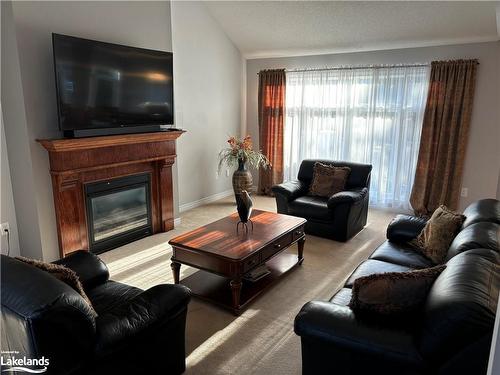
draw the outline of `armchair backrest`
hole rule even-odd
[[[1,315],[2,323],[1,346],[3,351],[17,351],[16,358],[24,356],[28,358],[39,359],[43,356],[50,361],[48,368],[50,373],[69,373],[75,369],[92,349],[95,341],[95,320],[88,305],[76,291],[66,284],[48,273],[33,266],[2,254],[1,259]]]
[[[372,170],[372,165],[368,164],[354,163],[353,162],[337,161],[318,159],[304,159],[301,164],[298,175],[298,179],[309,185],[312,181],[314,165],[316,162],[320,162],[324,164],[332,165],[338,167],[347,167],[351,168],[351,172],[348,178],[346,185],[346,189],[369,187],[371,170]]]

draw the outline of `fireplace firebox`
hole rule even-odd
[[[90,251],[98,253],[112,249],[153,233],[151,210],[150,183],[151,179],[150,174],[140,174],[111,180],[85,184],[86,205]]]

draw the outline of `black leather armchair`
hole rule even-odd
[[[375,273],[408,271],[432,266],[430,261],[405,243],[418,235],[425,224],[425,220],[407,215],[398,215],[390,224],[387,230],[388,241],[379,246],[369,258],[358,266],[340,290],[328,301],[313,301],[306,303],[295,319],[295,332],[301,337],[303,374],[347,374],[352,375],[374,373],[389,374],[453,375],[486,374],[500,287],[500,246],[498,235],[500,228],[500,202],[495,200],[483,200],[472,204],[466,209],[467,219],[463,228],[450,245],[446,262],[446,268],[435,281],[420,314],[409,319],[370,319],[358,317],[349,307],[352,285],[357,278]]]
[[[80,251],[54,263],[62,264],[72,269],[78,274],[86,293],[98,315],[95,319],[88,305],[75,290],[46,272],[12,258],[2,255],[1,260],[2,327],[1,340],[2,351],[17,351],[16,357],[39,358],[43,356],[49,360],[48,373],[53,374],[181,374],[185,369],[185,323],[190,291],[181,285],[157,285],[145,291],[131,286],[109,280],[109,273],[105,264],[96,256],[88,252]]]
[[[367,221],[369,194],[370,177],[372,166],[367,164],[321,160],[304,160],[301,164],[297,180],[273,186],[272,190],[276,198],[277,212],[305,218],[307,222],[305,229],[306,233],[345,242],[363,229]],[[346,190],[328,197],[307,196],[313,175],[313,169],[316,162],[338,166],[352,168],[346,184]]]

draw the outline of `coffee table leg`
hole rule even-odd
[[[301,264],[302,264],[304,258],[303,257],[303,253],[305,241],[305,236],[298,241],[298,263]]]
[[[179,284],[179,281],[181,264],[177,262],[173,261],[172,260],[171,267],[173,273],[174,281],[175,284]]]
[[[232,295],[233,311],[237,314],[239,313],[240,305],[240,299],[241,293],[242,283],[241,279],[234,279],[230,281],[231,291],[232,289]]]

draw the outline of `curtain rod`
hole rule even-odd
[[[321,71],[344,70],[374,69],[392,68],[403,67],[426,67],[431,66],[431,63],[417,63],[413,64],[402,64],[380,65],[353,66],[326,67],[324,68],[309,68],[285,69],[285,72],[298,72]],[[477,66],[481,63],[477,62]],[[259,73],[256,74],[259,75]]]
[[[305,68],[289,69],[285,69],[285,72],[298,72],[321,71],[344,70],[372,69],[394,68],[397,67],[419,67],[430,66],[430,63],[420,63],[418,64],[409,64],[407,65],[403,64],[381,65],[377,65],[355,66],[342,66],[336,67],[314,68]],[[259,73],[256,74],[259,75]]]
[[[346,66],[334,67],[316,68],[294,69],[287,69],[284,71],[291,72],[298,72],[317,71],[340,70],[347,70],[370,69],[381,69],[385,68],[408,67],[421,67],[430,66],[430,63],[423,63],[421,64],[410,64],[406,65],[404,64],[382,65],[377,65],[355,66]]]

